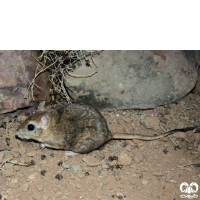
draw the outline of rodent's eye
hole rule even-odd
[[[29,124],[27,128],[28,128],[29,131],[32,131],[36,128],[35,127],[33,124]]]

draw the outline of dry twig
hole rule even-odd
[[[14,157],[10,157],[12,158],[9,158],[3,161],[0,165],[0,170],[4,169],[3,168],[4,166],[6,170],[6,163],[10,163],[15,165],[24,166],[30,166],[31,164],[32,163],[22,164],[24,163],[19,163],[16,161],[12,161]]]
[[[99,54],[103,51],[95,51],[89,50],[91,51],[75,50],[66,50],[54,51],[44,50],[38,58],[38,59],[33,56],[33,57],[36,61],[38,64],[35,75],[29,86],[24,98],[27,98],[28,92],[28,90],[31,90],[31,94],[34,101],[34,96],[33,91],[34,87],[36,87],[40,90],[42,90],[42,88],[38,86],[35,82],[36,78],[42,73],[46,71],[50,71],[49,79],[52,84],[53,88],[53,91],[60,95],[70,103],[71,99],[67,91],[67,87],[66,83],[70,82],[67,80],[66,75],[68,75],[77,78],[83,78],[90,77],[97,73],[97,71],[93,72],[92,74],[84,75],[76,75],[72,73],[74,69],[81,66],[81,62],[85,59],[86,66],[91,67],[91,63],[89,61],[88,57],[90,56],[93,64],[97,67],[93,59],[93,55]],[[43,67],[39,70],[39,66]],[[64,79],[68,81],[64,82]]]
[[[170,137],[172,136],[168,136],[172,142],[173,142],[175,146],[178,146],[176,142]],[[167,132],[164,127],[160,124],[159,124],[161,128],[162,128],[164,132]]]
[[[193,107],[187,108],[181,111],[177,116],[178,117],[183,113],[188,110],[193,109],[199,110],[197,107],[197,105],[193,104]]]

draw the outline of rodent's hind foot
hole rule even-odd
[[[40,143],[39,146],[42,151],[46,146],[44,143]]]
[[[65,151],[65,155],[68,156],[74,156],[79,154],[80,153],[76,153],[72,151]]]

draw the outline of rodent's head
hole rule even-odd
[[[48,128],[49,122],[49,114],[45,111],[37,111],[37,112],[32,115],[32,116],[27,119],[20,125],[15,134],[18,137],[22,139],[32,139],[36,140],[40,142],[42,142],[43,134],[45,134],[45,130],[49,129]]]

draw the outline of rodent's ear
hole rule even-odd
[[[40,120],[40,127],[44,129],[47,129],[47,126],[49,122],[49,115],[47,113],[43,115],[42,116]]]
[[[39,110],[44,110],[45,101],[43,101],[39,104],[38,109]]]

